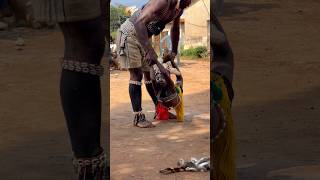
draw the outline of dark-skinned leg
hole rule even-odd
[[[152,99],[153,102],[155,106],[158,104],[158,100],[156,95],[155,92],[154,88],[152,84],[151,78],[150,77],[150,73],[149,71],[145,71],[144,73],[143,71],[145,85],[147,90],[149,94]]]
[[[129,91],[130,98],[132,107],[134,113],[141,112],[142,110],[141,104],[142,98],[141,82],[142,80],[143,74],[141,70],[142,69],[136,68],[131,68],[133,69],[129,69],[130,74]]]
[[[62,74],[61,72],[60,89],[61,101],[71,141],[72,148],[75,158],[74,163],[77,168],[77,178],[89,180],[96,178],[100,180],[104,179],[105,157],[100,142],[101,118],[101,99],[100,80],[101,68],[100,63],[105,49],[104,32],[100,17],[92,20],[63,23],[59,23],[64,36],[65,42],[65,48]],[[84,161],[90,162],[84,165]]]
[[[146,120],[145,117],[145,116],[142,111],[142,104],[141,106],[142,98],[142,94],[141,83],[143,75],[141,68],[130,68],[129,70],[130,74],[129,91],[130,98],[133,111],[134,115],[135,115],[134,120],[134,125],[138,127],[144,128],[148,128],[153,127],[152,123]]]

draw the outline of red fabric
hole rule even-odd
[[[163,104],[159,102],[157,106],[157,114],[156,118],[159,120],[169,120],[169,109],[163,105],[161,105]]]

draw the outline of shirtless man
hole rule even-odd
[[[141,82],[144,75],[144,80],[147,90],[155,105],[157,104],[157,97],[156,97],[150,76],[150,67],[155,64],[159,64],[159,68],[162,73],[166,74],[168,73],[157,60],[158,57],[149,40],[152,36],[160,34],[166,24],[172,22],[171,33],[172,48],[170,54],[173,59],[176,55],[178,50],[180,23],[180,17],[185,9],[191,4],[191,0],[150,0],[147,4],[133,14],[126,22],[122,24],[117,34],[118,48],[118,54],[122,68],[129,69],[130,74],[129,89],[129,93],[134,114],[134,125],[141,128],[145,128],[154,127],[152,123],[146,119],[144,114],[142,111],[141,101],[142,97],[141,90]]]

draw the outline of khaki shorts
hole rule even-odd
[[[126,69],[137,68],[141,68],[143,72],[144,71],[150,71],[150,68],[144,57],[145,56],[145,52],[138,41],[136,37],[132,36],[128,36],[125,41],[125,46],[124,53],[125,54],[121,55],[118,54],[121,67],[121,68]],[[118,36],[120,34],[119,30],[118,32]]]

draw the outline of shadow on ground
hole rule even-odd
[[[204,101],[200,102],[199,100],[204,100],[209,98],[209,90],[205,90],[198,93],[189,94],[184,96],[185,104],[185,110],[186,114],[184,123],[179,123],[174,120],[166,121],[156,121],[156,128],[150,129],[144,129],[134,128],[132,123],[133,117],[130,103],[121,103],[111,109],[111,159],[112,178],[123,179],[135,177],[131,179],[148,179],[147,177],[155,179],[168,178],[174,177],[180,179],[188,178],[195,179],[208,179],[209,173],[178,173],[171,176],[164,176],[159,173],[159,169],[175,166],[177,161],[181,158],[188,159],[192,157],[198,158],[209,155],[209,120],[210,118],[208,105],[210,101]],[[154,114],[154,107],[150,100],[142,102],[147,119],[152,119]],[[148,166],[140,166],[141,163]]]
[[[267,174],[272,171],[296,166],[319,165],[320,161],[319,155],[320,151],[320,124],[319,120],[320,114],[320,87],[314,87],[316,88],[289,95],[278,100],[266,103],[259,103],[246,106],[234,106],[233,112],[235,116],[236,129],[238,145],[238,174],[240,180],[260,180],[267,179]],[[291,177],[273,177],[268,179],[276,180],[281,179],[281,180],[292,179]]]

